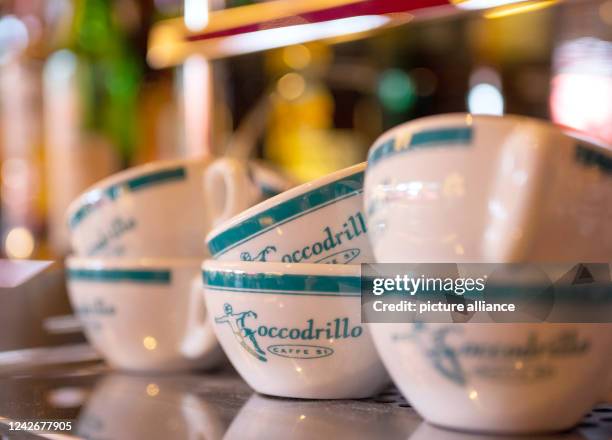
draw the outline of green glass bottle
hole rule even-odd
[[[137,109],[139,88],[143,69],[143,62],[134,49],[127,35],[113,18],[113,0],[76,0],[75,5],[74,17],[71,30],[70,49],[76,54],[78,61],[78,84],[81,100],[83,129],[105,135],[117,149],[122,160],[126,166],[133,155],[137,132]]]

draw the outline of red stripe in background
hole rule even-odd
[[[449,5],[449,0],[369,0],[361,2],[347,4],[331,8],[315,11],[305,13],[280,19],[270,20],[248,25],[232,28],[220,31],[187,36],[186,41],[198,41],[247,33],[267,29],[277,28],[301,24],[316,23],[338,19],[364,15],[380,15],[392,13],[407,12],[413,12],[422,9],[445,5]]]

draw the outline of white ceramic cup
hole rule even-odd
[[[369,236],[377,262],[523,262],[532,261],[555,262],[607,262],[612,254],[612,152],[609,148],[589,142],[550,124],[530,118],[511,116],[498,117],[463,114],[449,114],[418,119],[396,127],[382,135],[370,150],[364,188],[364,198]]]
[[[367,237],[367,230],[363,213],[362,187],[365,164],[363,163],[333,173],[315,181],[298,186],[265,201],[245,211],[211,231],[206,239],[211,255],[216,259],[226,261],[267,261],[293,263],[349,263],[371,262],[373,257]]]
[[[602,399],[611,375],[609,367],[612,356],[612,326],[608,324],[427,324],[369,324],[376,346],[393,380],[410,403],[423,418],[432,424],[461,430],[508,434],[532,434],[566,430],[574,426],[597,403]]]
[[[106,375],[96,382],[94,390],[88,397],[83,409],[79,412],[75,434],[80,438],[124,440],[147,439],[202,439],[221,440],[226,427],[226,423],[216,407],[192,391],[202,379],[194,375],[192,380],[188,380],[184,375],[178,378],[172,375],[139,375],[114,373]],[[189,390],[188,385],[194,387]]]
[[[207,318],[199,272],[201,259],[137,259],[115,258],[98,259],[73,257],[67,260],[67,272],[69,296],[74,310],[83,325],[86,336],[93,347],[99,351],[111,366],[124,370],[168,371],[211,367],[218,363],[222,358],[211,324]]]
[[[203,264],[204,289],[208,312],[220,344],[231,362],[246,382],[258,392],[277,396],[314,399],[332,399],[361,398],[373,395],[388,383],[388,376],[376,353],[368,330],[360,323],[360,265],[293,264],[252,262],[228,262],[209,260]]]
[[[77,256],[169,257],[205,257],[204,237],[217,222],[224,221],[265,198],[283,191],[292,186],[288,180],[257,163],[248,164],[231,158],[212,159],[208,158],[196,158],[154,162],[136,167],[116,174],[101,181],[86,191],[70,205],[67,216],[72,246]]]
[[[370,151],[364,191],[367,222],[376,260],[381,263],[504,262],[606,262],[612,254],[612,230],[608,227],[612,202],[612,157],[610,150],[538,120],[513,116],[496,117],[452,114],[424,118],[401,125],[382,135]],[[380,354],[394,381],[418,412],[431,423],[458,429],[510,433],[528,433],[561,430],[573,426],[601,397],[607,386],[612,349],[612,325],[606,324],[465,324],[371,324],[371,329]],[[572,336],[589,348],[572,347]]]

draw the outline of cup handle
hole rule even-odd
[[[545,159],[550,141],[534,143],[533,139],[541,139],[546,133],[533,123],[523,122],[509,134],[499,156],[492,191],[489,196],[488,213],[489,220],[485,230],[482,253],[486,262],[510,262],[521,261],[527,254],[527,246],[534,231],[533,225],[535,208],[539,202],[542,185],[545,179]]]
[[[211,214],[212,222],[214,225],[218,225],[251,206],[254,201],[253,192],[253,184],[250,178],[246,162],[231,158],[219,158],[209,165],[205,171],[203,178],[205,200],[207,208]]]
[[[217,341],[213,329],[212,324],[207,314],[201,277],[198,275],[192,281],[190,288],[189,306],[187,318],[186,335],[181,345],[181,351],[187,358],[194,359],[204,356],[213,351],[217,345]]]

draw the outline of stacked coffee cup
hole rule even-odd
[[[357,263],[404,263],[607,262],[612,254],[612,236],[609,225],[612,202],[612,155],[609,148],[540,121],[514,116],[496,117],[453,114],[420,119],[403,124],[382,135],[370,150],[368,162],[332,174],[265,201],[215,228],[206,239],[213,258],[203,264],[205,299],[220,344],[242,377],[257,391],[272,395],[305,398],[353,398],[370,396],[384,386],[387,378],[370,338],[370,334],[388,372],[415,409],[433,424],[464,430],[509,433],[529,433],[562,430],[573,426],[602,397],[612,381],[612,324],[529,324],[362,324],[360,313],[360,269]]]
[[[130,370],[162,371],[209,367],[223,358],[207,316],[201,290],[200,265],[207,255],[203,239],[214,225],[275,193],[281,192],[292,186],[287,179],[259,163],[245,163],[231,159],[195,158],[151,163],[124,171],[105,179],[89,189],[70,205],[67,216],[74,256],[67,260],[70,300],[90,342],[113,367]]]
[[[262,393],[293,398],[360,398],[372,396],[388,383],[386,371],[378,357],[367,327],[360,322],[360,263],[374,261],[363,210],[363,181],[366,164],[362,163],[336,172],[317,180],[294,188],[249,209],[214,229],[207,237],[207,244],[214,259],[206,261],[203,266],[204,289],[208,312],[220,344],[236,369],[252,388]]]
[[[579,263],[603,263],[610,284],[609,260],[612,255],[612,149],[542,121],[516,116],[501,117],[452,114],[424,118],[398,126],[381,136],[369,152],[364,195],[369,233],[377,263],[565,263],[569,269]],[[421,323],[370,324],[375,342],[390,375],[414,408],[430,423],[461,430],[522,434],[566,430],[575,425],[609,391],[612,380],[612,323],[586,323],[580,320],[563,323]],[[546,273],[553,284],[560,274]]]
[[[371,397],[388,383],[387,371],[414,408],[433,424],[464,430],[509,433],[530,433],[568,429],[602,397],[612,383],[612,324],[567,323],[473,324],[406,323],[365,325],[361,321],[361,263],[405,263],[608,262],[612,252],[610,213],[612,205],[612,154],[609,148],[535,119],[509,116],[497,117],[451,114],[410,121],[383,134],[370,150],[368,161],[287,190],[288,183],[254,166],[249,174],[244,164],[227,159],[169,162],[130,170],[106,180],[84,194],[70,208],[69,219],[76,256],[68,260],[71,299],[91,341],[111,364],[122,368],[163,370],[204,366],[217,360],[218,343],[240,375],[256,392],[292,398],[339,399]],[[261,202],[265,193],[288,190]]]

